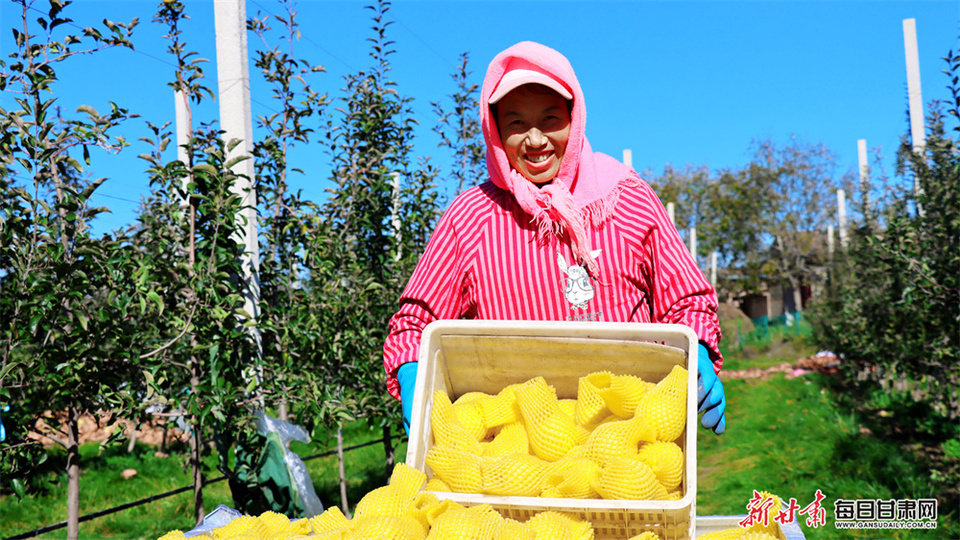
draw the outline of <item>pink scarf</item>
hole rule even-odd
[[[639,182],[639,178],[633,170],[610,156],[593,151],[585,136],[586,114],[582,90],[568,60],[558,52],[541,44],[527,41],[516,44],[497,55],[490,63],[482,86],[480,114],[482,129],[487,146],[486,161],[491,180],[499,187],[512,193],[521,207],[532,216],[542,239],[552,234],[562,239],[567,232],[573,257],[595,277],[599,275],[598,265],[590,253],[592,249],[587,231],[589,227],[599,227],[614,214],[620,193],[625,185]],[[570,135],[558,175],[550,184],[539,187],[514,170],[510,164],[500,139],[495,118],[490,114],[489,99],[504,74],[518,66],[529,69],[531,64],[567,88],[573,96]]]

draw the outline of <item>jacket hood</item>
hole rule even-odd
[[[523,209],[530,214],[543,235],[555,234],[562,239],[566,233],[575,257],[595,275],[598,269],[590,254],[591,249],[586,231],[588,225],[599,226],[612,216],[624,181],[640,181],[635,172],[610,156],[593,152],[585,135],[586,111],[582,89],[569,61],[556,50],[535,42],[525,41],[512,46],[497,55],[489,64],[481,91],[480,119],[487,150],[486,160],[490,178],[498,187],[510,191]],[[570,134],[558,174],[551,183],[539,187],[514,170],[507,157],[489,101],[506,74],[515,70],[530,70],[547,76],[572,94]]]

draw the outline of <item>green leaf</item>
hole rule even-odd
[[[88,321],[87,317],[85,313],[75,311],[74,314],[78,322],[84,331],[89,331],[88,325]]]
[[[220,345],[216,343],[209,349],[209,363],[211,371],[211,383],[217,386],[218,381],[220,374],[220,364],[217,357]]]
[[[26,496],[26,490],[24,485],[22,481],[18,478],[14,478],[11,483],[13,490],[17,496],[19,501],[23,501]]]
[[[164,310],[164,303],[162,299],[158,293],[154,291],[149,291],[146,296],[156,304],[160,314],[162,314]]]
[[[2,381],[9,373],[12,369],[18,365],[17,362],[10,362],[0,370],[0,381]]]

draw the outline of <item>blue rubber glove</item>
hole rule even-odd
[[[726,402],[722,384],[717,376],[707,350],[703,343],[700,343],[698,353],[698,414],[703,413],[701,424],[704,428],[711,429],[719,436],[725,429],[725,414]]]
[[[409,435],[410,422],[414,400],[414,392],[416,384],[418,366],[418,362],[414,361],[401,365],[397,372],[397,378],[399,383],[403,418],[403,423],[405,431]]]
[[[0,442],[4,441],[6,437],[5,428],[2,421],[2,417],[0,417]],[[2,412],[7,412],[10,410],[9,405],[4,405],[2,408]]]

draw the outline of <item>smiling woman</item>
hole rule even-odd
[[[391,320],[383,352],[389,392],[402,400],[405,422],[410,419],[421,335],[427,324],[438,319],[642,322],[685,324],[699,334],[703,409],[709,409],[700,423],[720,434],[725,428],[723,389],[714,372],[721,366],[716,294],[688,254],[658,197],[633,169],[604,154],[593,151],[585,135],[586,110],[583,91],[570,63],[560,52],[530,41],[516,44],[497,55],[489,65],[482,88],[479,113],[487,151],[486,162],[491,181],[463,192],[444,213],[400,299],[398,311]]]
[[[538,83],[522,83],[503,96],[496,104],[496,116],[500,136],[509,160],[514,169],[535,184],[543,184],[552,181],[559,171],[570,133],[570,101],[552,89]]]

